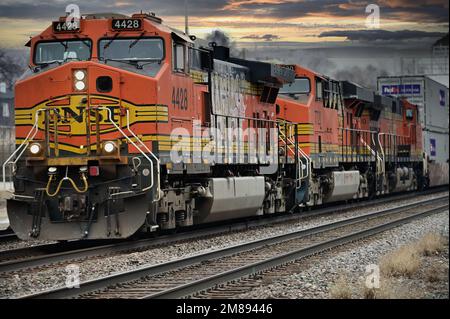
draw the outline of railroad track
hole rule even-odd
[[[165,235],[155,238],[148,238],[137,240],[114,242],[115,243],[77,241],[77,242],[47,244],[11,250],[0,251],[0,274],[10,272],[16,272],[29,269],[40,270],[60,265],[81,261],[89,258],[137,252],[151,248],[157,248],[166,245],[171,245],[188,241],[205,239],[224,234],[245,231],[249,229],[288,222],[293,222],[318,216],[340,213],[345,211],[370,205],[380,205],[391,202],[415,197],[419,194],[424,195],[436,193],[442,190],[442,188],[420,193],[411,193],[387,197],[380,199],[320,208],[301,214],[272,216],[269,218],[257,219],[221,224],[217,226],[188,230],[178,234]]]
[[[250,276],[268,269],[289,263],[302,258],[374,235],[423,217],[448,210],[448,196],[436,198],[385,210],[327,224],[312,228],[245,243],[155,265],[142,267],[136,270],[124,272],[81,283],[79,289],[71,289],[63,287],[24,296],[22,298],[136,298],[142,299],[161,298],[177,298],[195,295],[199,293],[222,284]]]
[[[17,239],[17,237],[12,230],[8,229],[0,231],[0,242],[10,241],[13,240]]]

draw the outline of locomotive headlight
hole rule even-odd
[[[83,91],[86,89],[87,85],[87,74],[86,70],[75,70],[73,73],[73,81],[74,89],[77,91]]]
[[[103,143],[103,149],[105,153],[109,154],[113,153],[116,149],[116,145],[115,142],[110,141]]]
[[[77,81],[75,84],[75,88],[79,91],[83,91],[86,87],[85,83],[82,81]]]
[[[41,148],[39,144],[34,144],[30,146],[30,151],[33,155],[37,155],[40,152]]]
[[[42,146],[38,143],[34,143],[30,145],[29,150],[31,154],[31,155],[36,156],[40,154],[42,150]]]
[[[79,70],[74,73],[75,79],[79,81],[83,81],[85,79],[86,75],[84,71]]]

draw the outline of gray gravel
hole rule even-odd
[[[113,256],[96,258],[82,261],[78,264],[80,271],[80,279],[83,281],[123,271],[135,269],[143,265],[157,264],[182,257],[186,257],[195,254],[229,246],[253,240],[265,238],[291,231],[314,227],[327,223],[396,206],[413,202],[409,200],[397,201],[399,202],[380,205],[375,209],[371,207],[354,210],[343,214],[320,217],[294,224],[282,224],[236,233],[222,235],[212,238],[175,244],[164,248],[153,248],[145,251]],[[0,274],[0,298],[11,298],[29,293],[65,285],[68,272],[65,266],[56,266],[50,269],[23,273]],[[417,201],[438,196],[438,195],[418,196]],[[327,273],[326,268],[322,268],[323,272]],[[314,281],[308,284],[314,285]],[[347,260],[343,257],[342,262]]]
[[[30,247],[40,246],[43,245],[57,243],[53,241],[42,241],[36,240],[22,241],[18,239],[14,239],[4,242],[0,243],[0,253],[3,251],[18,249]]]
[[[264,283],[264,279],[259,287],[253,289],[249,292],[236,297],[237,299],[242,298],[260,299],[271,298],[289,298],[293,299],[308,298],[330,298],[330,290],[338,280],[345,280],[352,293],[352,298],[361,298],[366,277],[366,266],[371,265],[378,265],[380,258],[401,246],[417,241],[429,232],[439,232],[448,238],[449,232],[449,211],[425,218],[389,231],[372,238],[342,247],[340,252],[324,253],[313,257],[304,262],[299,262],[290,267],[294,274],[283,276],[274,280],[270,283]],[[420,298],[425,296],[429,298],[440,297],[448,298],[448,280],[446,284],[447,294],[437,296],[422,294],[426,289],[425,282],[415,282],[413,287],[407,285],[404,279],[400,278],[393,283],[389,283],[381,277],[381,288],[387,284],[385,291],[390,291],[385,298],[399,297],[404,298]],[[440,261],[447,270],[449,262],[448,255]]]

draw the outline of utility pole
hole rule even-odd
[[[185,0],[185,34],[189,36],[189,26],[188,9],[188,0]]]

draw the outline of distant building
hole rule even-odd
[[[2,166],[7,158],[11,155],[15,148],[15,137],[14,114],[14,95],[5,82],[0,82],[0,162]],[[0,169],[0,177],[2,174]]]
[[[405,75],[424,75],[429,77],[434,80],[447,86],[448,88],[449,84],[449,33],[447,35],[435,42],[430,48],[430,52],[428,57],[412,57],[400,58],[401,62],[401,69],[400,74]]]
[[[447,35],[439,40],[432,46],[433,56],[433,57],[440,58],[448,58],[449,56],[449,34],[447,34]],[[447,62],[447,66],[448,68],[448,64]]]
[[[433,79],[444,84],[449,85],[448,81],[449,73],[449,34],[448,34],[436,42],[432,47],[432,73],[431,75]]]

